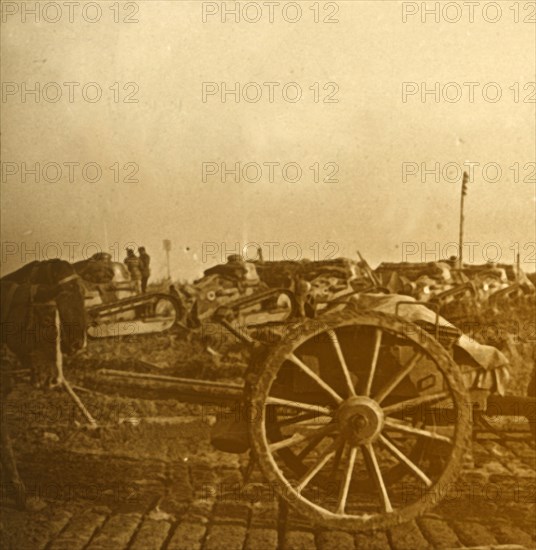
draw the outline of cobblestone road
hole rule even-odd
[[[414,550],[425,548],[536,548],[536,451],[534,445],[526,440],[499,441],[490,435],[482,434],[473,444],[473,464],[464,471],[455,485],[451,487],[442,502],[430,513],[409,524],[371,534],[325,531],[314,527],[285,507],[255,473],[248,484],[243,484],[238,463],[215,468],[200,457],[192,461],[168,462],[72,453],[21,457],[21,473],[28,481],[28,490],[37,497],[33,511],[23,513],[16,511],[4,498],[2,509],[2,548],[6,550],[44,549],[49,550],[219,550],[369,549]],[[82,472],[98,472],[98,481],[89,475]]]

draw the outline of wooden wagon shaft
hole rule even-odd
[[[209,401],[213,403],[232,403],[239,402],[242,398],[244,390],[244,385],[208,381],[154,374],[140,373],[110,369],[102,369],[98,371],[101,376],[112,379],[114,385],[124,396],[124,392],[133,393],[136,397],[159,398],[175,398],[188,403],[205,403]]]

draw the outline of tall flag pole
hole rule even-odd
[[[459,269],[462,269],[463,265],[463,253],[464,215],[464,202],[468,187],[469,177],[467,172],[463,172],[463,177],[461,194],[460,209],[460,217],[459,240],[459,253],[458,255]]]

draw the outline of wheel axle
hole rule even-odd
[[[384,422],[384,415],[382,409],[373,399],[363,396],[353,396],[344,401],[340,406],[338,412],[338,420],[341,427],[341,432],[347,441],[352,445],[361,445],[375,440],[381,432]]]

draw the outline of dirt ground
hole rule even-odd
[[[505,548],[536,548],[536,447],[522,423],[510,426],[506,440],[483,430],[475,431],[472,447],[458,481],[447,488],[442,501],[423,517],[393,529],[369,534],[319,530],[284,505],[256,469],[247,482],[243,476],[248,457],[217,452],[210,446],[209,434],[215,411],[213,407],[180,403],[175,400],[146,400],[114,393],[113,387],[77,391],[101,427],[96,431],[89,429],[67,394],[59,389],[44,392],[24,383],[17,386],[2,409],[10,424],[21,476],[25,481],[30,499],[28,511],[15,510],[9,484],[2,483],[1,506],[1,548],[7,550],[141,549],[146,550],[338,549]],[[238,382],[245,367],[244,357],[228,341],[223,354],[205,351],[206,341],[189,341],[172,334],[120,341],[91,341],[87,357],[66,364],[66,376],[80,387],[100,367],[142,371],[157,367],[161,373]],[[518,342],[515,348],[520,366],[514,387],[518,392],[526,388],[533,347]]]

